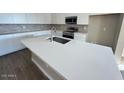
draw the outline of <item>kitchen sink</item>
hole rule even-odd
[[[69,40],[57,37],[53,37],[53,41],[59,42],[60,43],[65,44],[71,40]],[[47,38],[50,40],[51,40],[51,38]]]

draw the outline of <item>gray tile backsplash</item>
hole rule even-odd
[[[35,31],[48,30],[52,27],[51,26],[50,24],[0,24],[0,34],[6,34],[15,33],[26,32]]]
[[[52,26],[55,26],[57,30],[60,30],[65,31],[67,29],[65,28],[72,27],[77,27],[79,32],[86,33],[88,32],[88,25],[73,25],[61,24],[55,24]]]
[[[67,27],[73,26],[74,28],[74,26],[77,27],[78,27],[78,31],[83,33],[87,33],[88,29],[88,25],[72,25],[58,24],[50,25],[52,24],[0,24],[0,33],[1,35],[4,34],[19,33],[24,32],[39,31],[46,30],[50,30],[51,26],[55,26],[57,29],[58,30],[65,31]]]

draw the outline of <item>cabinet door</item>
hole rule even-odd
[[[43,24],[51,24],[51,13],[42,13],[41,15],[43,16],[44,20]]]
[[[27,22],[26,14],[24,13],[13,13],[13,15],[12,15],[14,20],[14,24],[26,24]]]
[[[0,13],[0,24],[13,24],[14,22],[13,13]]]
[[[26,14],[27,20],[28,23],[31,24],[50,24],[51,22],[51,14],[49,13],[29,13],[31,14]]]
[[[23,45],[19,39],[21,37],[18,37],[12,34],[13,35],[6,35],[0,36],[0,56],[11,53],[15,51],[21,50],[22,49],[26,47]]]
[[[77,17],[78,15],[77,24],[83,24],[86,25],[84,24],[88,25],[89,18],[89,14],[87,13],[79,13],[78,12]]]
[[[58,24],[65,24],[65,17],[66,15],[62,13],[59,13],[55,15],[56,18],[55,23]]]

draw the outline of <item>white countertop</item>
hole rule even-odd
[[[69,42],[65,44],[58,43],[54,41],[55,42],[50,42],[48,39],[47,41],[45,35],[44,37],[40,37],[34,38],[26,39],[22,41],[24,45],[28,48],[35,54],[50,66],[60,74],[67,79],[72,80],[76,79],[76,80],[80,79],[84,79],[86,80],[90,79],[94,80],[105,79],[109,80],[118,79],[122,79],[121,73],[120,72],[115,61],[114,55],[113,54],[111,48],[98,45],[94,44],[86,43],[79,40],[72,40]]]

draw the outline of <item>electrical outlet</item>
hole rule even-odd
[[[26,29],[26,26],[23,25],[22,28],[25,29]]]
[[[88,28],[85,26],[82,28],[85,30]]]
[[[106,27],[105,28],[104,26],[103,31],[106,31]]]

